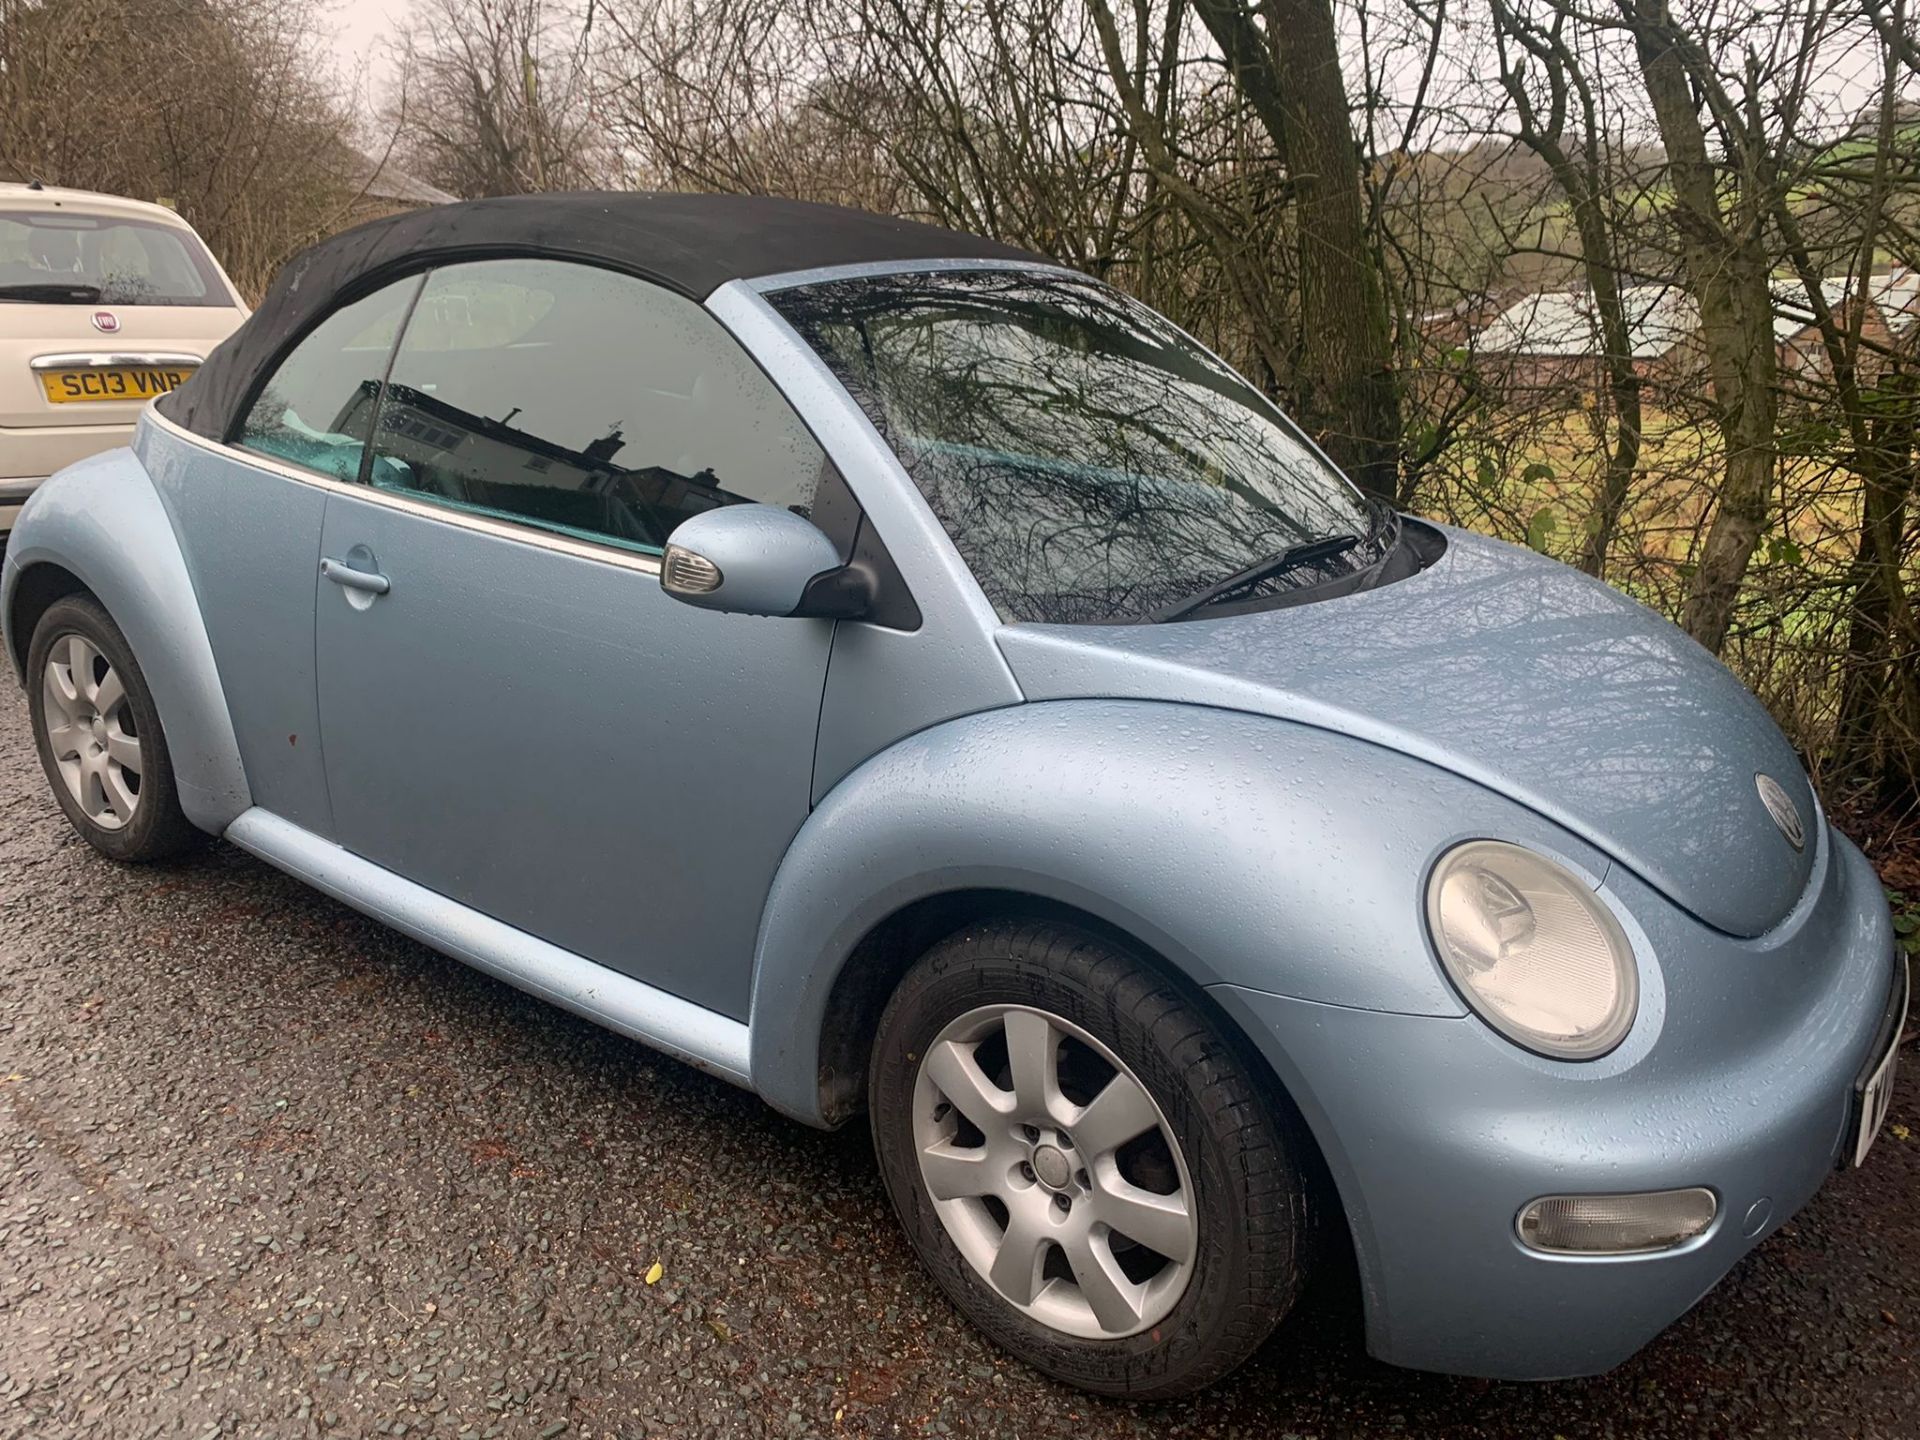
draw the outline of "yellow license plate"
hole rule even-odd
[[[54,404],[102,402],[141,402],[169,392],[187,380],[197,366],[143,367],[106,367],[102,366],[43,371],[40,377],[47,399]]]

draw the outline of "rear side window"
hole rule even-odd
[[[231,307],[234,302],[198,236],[178,227],[136,219],[62,211],[42,213],[0,212],[0,302]]]
[[[823,452],[773,385],[711,314],[684,297],[626,275],[567,262],[515,258],[450,266],[429,275],[393,362],[379,416],[369,481],[456,509],[654,554],[682,519],[718,506],[754,500],[809,514],[825,462]]]
[[[416,275],[388,286],[329,315],[286,356],[259,393],[233,441],[235,445],[342,480],[358,479],[380,389],[399,330],[423,279]]]

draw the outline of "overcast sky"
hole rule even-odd
[[[393,37],[398,24],[411,8],[411,0],[332,0],[336,27],[333,50],[336,62],[346,77],[364,76],[377,89],[391,72],[381,59],[382,45]]]
[[[322,0],[332,14],[331,51],[343,79],[358,86],[371,108],[382,104],[394,69],[388,47],[416,5],[416,0]],[[1868,47],[1849,47],[1834,57],[1815,90],[1829,121],[1835,114],[1851,116],[1871,99],[1878,79]],[[1441,101],[1442,93],[1451,89],[1456,102],[1463,93],[1486,101],[1497,94],[1490,72],[1490,47],[1463,42],[1465,31],[1453,37],[1445,74],[1430,100]],[[1408,92],[1395,98],[1409,100],[1418,74],[1418,56],[1408,52],[1405,65],[1383,64],[1390,92],[1406,86]],[[1349,69],[1354,74],[1359,59],[1355,35],[1349,32]],[[1445,143],[1441,135],[1431,131],[1422,138],[1428,143]],[[1473,25],[1456,17],[1454,27]]]

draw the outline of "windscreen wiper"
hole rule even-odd
[[[1239,591],[1302,566],[1343,553],[1362,543],[1364,536],[1348,533],[1296,544],[1227,576],[1215,584],[1148,615],[1149,623],[1159,623],[1182,619]]]
[[[24,303],[55,303],[90,304],[99,302],[102,294],[101,287],[77,283],[51,282],[0,285],[0,301]]]

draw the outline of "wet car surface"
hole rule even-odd
[[[1920,1393],[1920,1066],[1909,1062],[1870,1166],[1837,1178],[1684,1319],[1607,1377],[1549,1385],[1507,1385],[1402,1372],[1364,1357],[1355,1304],[1327,1285],[1242,1372],[1198,1398],[1146,1407],[1104,1402],[1045,1380],[999,1353],[947,1304],[912,1258],[884,1197],[863,1126],[823,1136],[742,1093],[445,959],[223,845],[158,868],[121,869],[92,853],[47,800],[18,689],[0,703],[0,1437],[397,1435],[598,1436],[920,1435],[1136,1436],[1909,1434]]]

